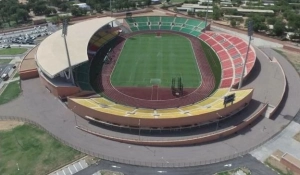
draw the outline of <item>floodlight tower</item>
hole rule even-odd
[[[248,33],[249,39],[246,55],[246,57],[243,63],[243,67],[242,72],[240,79],[239,85],[238,88],[239,89],[242,87],[243,79],[245,71],[247,61],[248,57],[249,50],[251,41],[251,38],[253,34],[253,23],[254,22],[250,21],[248,23]]]
[[[112,0],[110,0],[110,6],[111,18],[113,14],[112,11]]]
[[[206,32],[207,21],[208,15],[208,8],[209,0],[205,1],[207,2],[206,7],[206,11],[205,24],[204,32]]]
[[[74,80],[72,69],[71,62],[68,49],[66,38],[67,34],[68,23],[67,19],[64,19],[63,24],[62,35],[63,35],[65,47],[68,61],[69,69],[69,75],[68,79],[71,79],[72,84],[75,85]]]

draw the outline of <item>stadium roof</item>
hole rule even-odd
[[[101,18],[98,18],[78,23],[68,26],[68,32],[66,37],[70,58],[72,66],[75,66],[88,60],[87,49],[88,44],[90,39],[95,32],[100,28],[109,23],[115,20],[115,18],[109,17],[105,17]],[[68,68],[69,64],[68,63],[66,51],[62,35],[62,31],[60,30],[47,37],[39,46],[36,55],[36,60],[39,67],[48,77],[53,78],[58,74]]]

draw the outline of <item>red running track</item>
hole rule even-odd
[[[105,64],[102,69],[101,77],[99,79],[103,88],[103,94],[111,100],[121,104],[142,108],[160,109],[165,108],[171,108],[183,106],[195,103],[207,97],[211,93],[215,86],[215,78],[205,55],[200,42],[199,39],[189,35],[178,32],[170,31],[160,31],[160,33],[173,33],[187,37],[191,41],[199,68],[201,72],[202,82],[200,86],[196,89],[191,90],[187,89],[185,91],[186,95],[182,96],[183,97],[169,99],[171,93],[170,89],[163,90],[163,88],[159,88],[155,90],[158,95],[156,98],[152,98],[153,88],[147,88],[127,87],[125,88],[115,87],[111,84],[110,77],[111,74],[125,42],[125,40],[114,47],[111,52],[112,60],[111,64]],[[122,37],[130,37],[137,34],[146,33],[155,33],[159,31],[141,31],[128,34]],[[146,95],[150,93],[150,95]]]

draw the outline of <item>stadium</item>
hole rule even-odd
[[[248,57],[246,56],[248,47],[247,41],[233,35],[210,31],[210,24],[203,21],[184,17],[168,16],[140,16],[121,19],[109,17],[98,18],[74,24],[68,27],[65,44],[60,30],[46,38],[37,49],[35,57],[41,82],[51,93],[65,103],[71,111],[98,127],[110,128],[115,134],[107,135],[91,131],[81,125],[76,125],[77,129],[111,140],[140,145],[165,146],[173,146],[197,144],[217,140],[235,133],[249,125],[266,111],[267,104],[261,104],[250,115],[245,118],[236,117],[236,114],[242,113],[252,101],[252,96],[255,89],[237,88],[241,79],[247,79],[256,61],[256,53],[253,47],[249,47]],[[151,140],[129,139],[122,136],[122,132],[140,135],[152,135]],[[188,129],[194,131],[186,134],[190,137],[183,139],[179,139],[171,137]],[[20,72],[21,78],[26,79],[31,77],[33,72]],[[201,135],[193,133],[201,127],[207,131]],[[219,122],[229,127],[219,128]]]

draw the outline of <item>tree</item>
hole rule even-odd
[[[80,7],[75,6],[71,8],[71,12],[72,16],[81,16],[81,12],[79,8]]]
[[[57,14],[57,10],[54,8],[51,9],[52,14]]]
[[[232,27],[236,27],[237,23],[235,19],[231,19],[230,23]]]
[[[101,4],[97,4],[95,7],[95,9],[97,12],[98,13],[102,13],[102,8]]]
[[[144,1],[145,5],[150,6],[151,4],[151,0],[146,0]]]
[[[46,9],[47,9],[47,6],[45,5],[37,5],[33,7],[33,11],[35,15],[43,15],[44,14]]]
[[[222,16],[221,11],[218,6],[214,5],[213,8],[213,20],[219,20],[221,16]]]
[[[44,12],[44,13],[46,16],[50,16],[50,15],[52,12],[51,8],[47,8]]]
[[[276,21],[276,17],[268,17],[267,20],[267,24],[272,25],[274,25]]]
[[[254,14],[256,15],[252,15],[254,16],[248,18],[245,23],[245,27],[248,27],[248,22],[251,20],[253,23],[253,30],[256,32],[261,31],[269,29],[268,28],[265,23],[265,17],[260,15]]]
[[[187,13],[188,15],[193,16],[194,16],[194,12],[190,10],[188,10]]]
[[[67,3],[62,3],[59,5],[59,9],[64,12],[66,12],[68,10],[69,6]]]
[[[274,32],[276,36],[282,36],[285,30],[285,22],[284,24],[281,20],[277,20],[274,25],[273,29],[273,33]]]
[[[18,19],[21,19],[23,21],[27,21],[28,19],[28,15],[29,17],[28,13],[29,12],[24,9],[17,9],[17,12],[16,12]]]
[[[200,11],[196,13],[197,16],[201,18],[205,17],[206,16],[206,12],[202,12]]]

